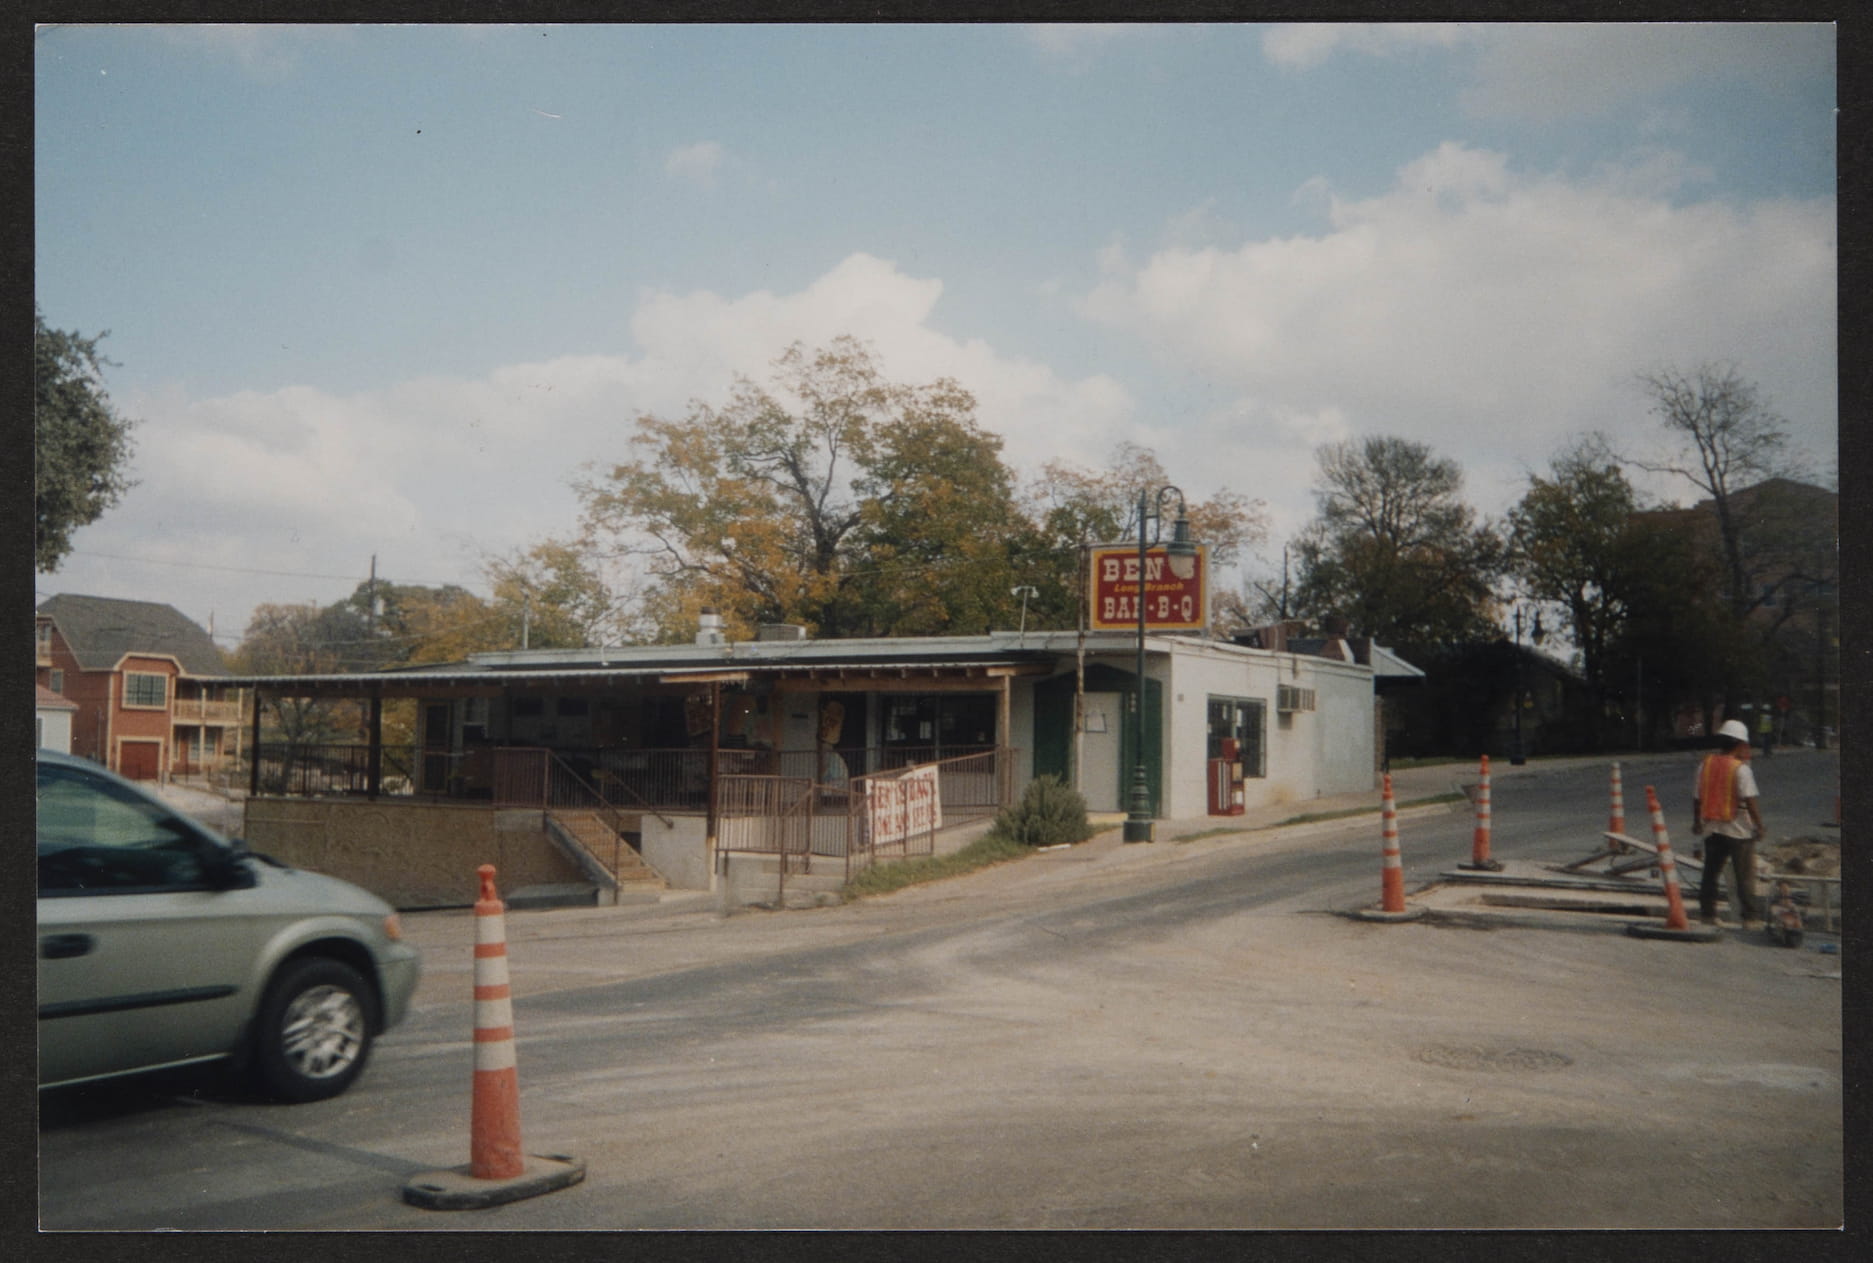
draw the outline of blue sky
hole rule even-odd
[[[1815,25],[1142,26],[54,27],[36,34],[36,290],[50,324],[109,335],[112,398],[139,424],[135,489],[37,589],[170,601],[232,645],[256,603],[338,599],[369,571],[404,582],[479,582],[479,558],[576,529],[575,473],[624,453],[631,417],[723,397],[735,373],[757,376],[791,340],[868,339],[895,380],[960,379],[1019,471],[1054,458],[1099,467],[1122,440],[1153,446],[1173,481],[1198,497],[1225,486],[1265,502],[1271,531],[1255,574],[1308,519],[1317,443],[1378,432],[1415,438],[1464,463],[1471,502],[1500,514],[1571,433],[1603,427],[1640,454],[1658,445],[1634,373],[1724,360],[1757,383],[1821,473],[1836,448],[1834,31]]]

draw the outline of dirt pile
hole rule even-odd
[[[1759,852],[1759,858],[1765,860],[1771,871],[1812,876],[1840,876],[1840,844],[1838,840],[1807,837],[1799,837],[1780,841]]]

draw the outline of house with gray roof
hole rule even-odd
[[[242,731],[240,699],[223,658],[207,632],[167,603],[61,594],[44,601],[35,611],[36,683],[70,703],[70,750],[136,780],[162,780],[178,774],[213,770],[236,754]]]

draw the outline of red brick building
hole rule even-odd
[[[229,673],[214,642],[203,629],[167,604],[62,594],[49,599],[36,610],[36,681],[76,706],[71,718],[71,751],[130,777],[145,780],[165,779],[177,774],[212,770],[235,753],[241,730],[241,705],[237,690],[223,682]]]

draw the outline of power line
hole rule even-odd
[[[127,561],[140,564],[163,565],[226,572],[258,574],[280,577],[309,578],[366,582],[365,577],[354,574],[343,575],[230,566],[149,558],[74,549],[69,555],[76,557],[100,558]],[[412,580],[404,582],[429,586],[459,585],[459,580]]]

